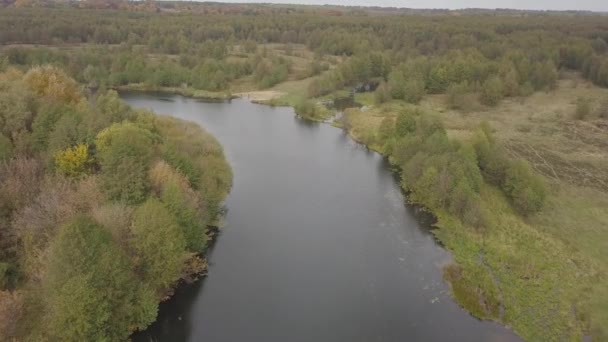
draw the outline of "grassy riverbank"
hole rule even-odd
[[[209,101],[226,101],[237,97],[237,95],[233,95],[228,92],[216,92],[208,91],[186,87],[162,87],[150,86],[139,83],[137,84],[132,84],[113,87],[118,91],[140,92],[147,93],[155,93],[153,92],[162,93],[173,94]]]

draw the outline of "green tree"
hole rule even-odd
[[[155,290],[164,291],[179,279],[188,255],[186,251],[186,242],[183,234],[174,217],[158,199],[150,198],[135,210],[133,221],[131,228],[133,236],[132,242],[137,253],[140,268],[143,275],[143,280]]]
[[[154,136],[150,131],[139,127],[131,122],[112,125],[98,134],[96,144],[100,162],[103,185],[110,198],[124,201],[131,204],[139,203],[144,200],[149,190],[148,173],[154,150]]]
[[[48,333],[51,339],[69,341],[115,341],[124,340],[129,336],[132,327],[144,327],[156,318],[156,304],[145,292],[138,289],[138,284],[132,273],[132,267],[124,253],[116,247],[109,233],[88,217],[80,217],[63,226],[52,243],[48,263],[48,270],[44,285]]]
[[[374,93],[374,99],[376,104],[382,104],[391,100],[392,99],[390,87],[387,82],[382,82],[378,87]]]
[[[208,219],[202,215],[202,211],[200,211],[198,200],[190,190],[184,186],[180,186],[177,180],[174,179],[165,184],[161,198],[164,204],[175,217],[182,231],[187,243],[187,247],[189,251],[198,253],[203,251],[206,245],[207,239],[206,230],[206,226]]]
[[[416,120],[410,111],[403,111],[398,114],[395,125],[395,132],[398,137],[402,137],[415,132],[416,130]]]
[[[454,109],[463,110],[469,107],[470,105],[468,102],[467,94],[470,92],[470,88],[467,82],[461,82],[463,83],[452,84],[448,87],[447,92],[447,104],[449,108]]]
[[[381,140],[385,141],[393,137],[395,133],[395,123],[394,118],[386,116],[382,121],[379,127],[378,133]]]
[[[416,78],[411,78],[404,82],[403,89],[403,100],[409,103],[416,104],[421,101],[425,94],[425,86],[424,82],[420,79]]]
[[[485,105],[490,106],[496,106],[500,101],[503,98],[504,90],[502,81],[498,77],[494,76],[485,81],[482,87],[480,97],[480,102]]]
[[[505,192],[511,199],[515,207],[524,215],[529,215],[540,211],[544,205],[547,193],[545,185],[541,178],[535,174],[533,170],[525,160],[518,160],[511,163],[506,171],[505,182],[503,188]]]

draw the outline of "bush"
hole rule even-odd
[[[540,177],[536,175],[528,163],[524,160],[518,160],[510,164],[506,172],[503,189],[510,198],[516,209],[526,216],[540,211],[544,205],[547,193],[545,185]]]
[[[591,111],[591,103],[589,99],[585,98],[578,98],[576,102],[575,117],[575,119],[579,120],[583,120],[587,118],[590,115]]]
[[[496,77],[492,77],[485,81],[482,87],[480,97],[480,102],[485,105],[490,106],[496,106],[500,101],[503,97],[504,90],[503,89],[503,84],[500,78]]]
[[[398,114],[395,125],[395,132],[398,137],[402,137],[415,132],[416,130],[416,121],[414,115],[409,111],[403,111]]]
[[[392,98],[390,87],[387,82],[382,82],[378,87],[374,93],[374,99],[376,104],[381,104],[390,101]]]
[[[425,83],[421,80],[416,78],[412,78],[407,80],[403,86],[403,94],[404,92],[403,100],[409,103],[416,104],[421,101],[425,94]]]
[[[454,109],[463,110],[469,107],[470,105],[468,102],[467,94],[469,93],[470,87],[467,82],[462,82],[464,83],[452,84],[447,88],[447,104],[449,108]]]
[[[395,122],[393,118],[386,116],[382,121],[379,127],[378,132],[379,138],[383,141],[390,140],[388,139],[392,138],[395,133]]]
[[[296,114],[302,117],[314,120],[317,119],[321,119],[323,116],[323,109],[312,100],[306,100],[302,99],[296,104],[294,108]]]

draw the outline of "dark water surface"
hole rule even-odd
[[[209,255],[209,276],[201,282],[180,289],[174,298],[161,306],[158,322],[134,338],[140,341],[249,341],[278,342],[293,341],[314,342],[337,341],[509,341],[518,340],[510,331],[494,323],[478,321],[454,303],[442,278],[441,268],[449,259],[449,254],[435,242],[422,218],[404,203],[398,184],[382,157],[353,142],[340,130],[325,124],[310,123],[296,118],[290,108],[273,108],[236,100],[231,103],[204,103],[178,96],[123,94],[123,98],[134,107],[143,107],[201,124],[221,141],[234,172],[234,187],[227,201],[226,225]]]

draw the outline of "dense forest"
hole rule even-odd
[[[431,19],[419,16],[399,16],[388,20],[383,16],[349,15],[323,16],[312,10],[277,11],[266,16],[242,14],[207,15],[203,21],[197,14],[185,12],[159,14],[143,12],[79,10],[75,17],[69,9],[56,9],[49,15],[48,10],[7,8],[0,15],[0,44],[5,45],[3,52],[9,63],[26,66],[49,63],[63,66],[75,80],[93,85],[117,86],[140,83],[152,87],[188,87],[211,91],[228,91],[238,79],[249,78],[256,88],[267,88],[287,79],[291,74],[298,79],[313,76],[335,64],[339,60],[328,56],[352,57],[333,71],[314,81],[307,90],[310,96],[323,95],[374,77],[387,82],[386,96],[417,102],[425,93],[474,92],[484,90],[481,99],[485,104],[496,104],[502,97],[524,95],[554,87],[560,69],[577,70],[598,85],[608,86],[608,72],[606,16],[534,16],[530,17],[494,16],[479,16],[472,20],[466,16],[444,16]],[[290,56],[296,44],[304,44],[316,56],[298,70]],[[257,46],[271,43],[286,44],[281,54]]]
[[[276,93],[267,103],[294,106],[298,115],[321,122],[334,114],[325,104],[347,97],[365,106],[348,110],[334,122],[358,141],[387,156],[398,169],[409,200],[430,210],[437,218],[436,236],[454,254],[455,262],[444,270],[457,301],[476,316],[506,323],[527,340],[578,340],[589,335],[598,341],[608,337],[608,255],[605,240],[608,223],[608,144],[608,17],[602,14],[504,11],[420,11],[334,7],[95,1],[73,3],[16,1],[0,11],[0,69],[4,70],[0,105],[0,180],[3,287],[0,311],[11,337],[33,329],[32,336],[122,339],[152,321],[158,299],[184,274],[203,267],[195,255],[205,248],[205,227],[215,215],[230,182],[229,170],[214,139],[184,124],[126,108],[111,89],[161,90],[209,98],[229,98],[235,93],[265,90]],[[73,284],[73,291],[86,296],[104,281],[88,271],[119,262],[124,264],[116,278],[125,283],[116,303],[98,307],[106,312],[78,313],[79,319],[91,315],[117,320],[112,331],[94,330],[108,321],[82,322],[82,327],[62,330],[72,317],[55,316],[54,311],[81,300],[61,293],[60,284]],[[178,231],[183,240],[162,260],[147,249]],[[87,244],[101,245],[85,266],[65,264]],[[99,94],[87,102],[77,84]],[[65,266],[79,269],[72,274],[53,274]],[[118,260],[103,259],[108,247]],[[84,288],[70,282],[89,277]],[[132,156],[130,165],[123,165],[122,155]],[[82,229],[96,231],[85,238]],[[81,237],[82,246],[70,244]]]
[[[134,111],[123,103],[113,90],[88,98],[77,83],[56,67],[33,67],[25,73],[9,68],[0,74],[0,287],[0,339],[81,341],[124,340],[135,330],[144,328],[156,319],[159,302],[168,295],[179,279],[192,279],[205,269],[205,262],[201,255],[208,242],[207,226],[211,225],[231,184],[231,173],[218,143],[198,126],[143,111]]]

